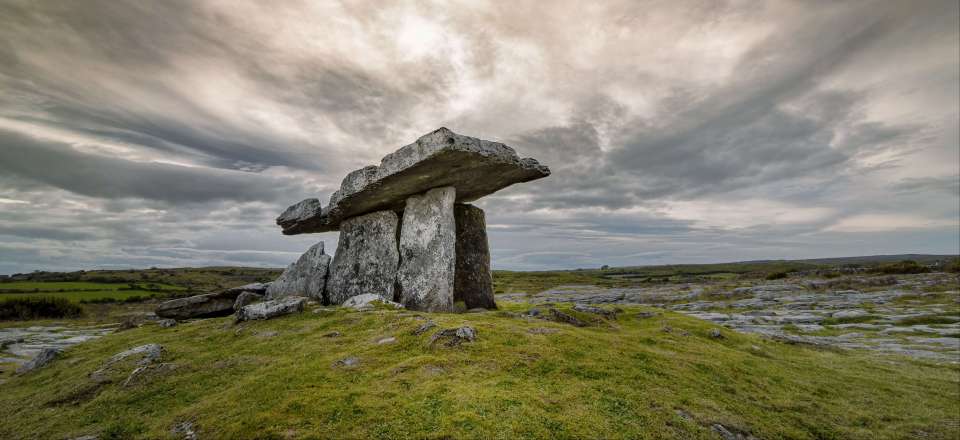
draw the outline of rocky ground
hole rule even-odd
[[[790,343],[872,350],[953,363],[960,363],[960,299],[957,276],[946,272],[908,275],[884,276],[857,275],[828,279],[793,277],[772,281],[768,280],[672,284],[654,287],[618,288],[605,289],[589,285],[566,285],[535,294],[513,293],[498,295],[498,300],[542,304],[566,302],[588,304],[645,304],[680,312],[742,332],[761,334]]]
[[[34,326],[19,328],[0,328],[0,364],[11,364],[17,367],[27,363],[45,349],[64,349],[103,336],[112,332],[117,328],[116,324],[95,326],[69,327],[63,325],[43,326]]]

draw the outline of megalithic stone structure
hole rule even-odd
[[[484,212],[467,203],[511,185],[550,176],[550,169],[531,158],[520,158],[513,149],[503,144],[460,135],[441,127],[384,157],[379,166],[368,166],[348,174],[325,208],[318,199],[307,199],[288,208],[276,219],[286,235],[341,230],[341,237],[326,281],[323,299],[332,304],[340,304],[350,297],[371,293],[406,305],[410,309],[426,311],[453,311],[455,302],[463,302],[467,308],[495,308]]]

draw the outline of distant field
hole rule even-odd
[[[0,283],[0,301],[10,298],[59,297],[75,302],[111,299],[121,301],[133,297],[167,296],[172,293],[186,290],[185,288],[171,285],[150,283],[136,283],[132,284],[124,283],[70,282],[46,282],[25,281],[17,282]]]

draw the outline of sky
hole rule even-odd
[[[325,202],[347,174],[443,125],[460,134],[503,142],[551,167],[551,177],[502,190],[477,202],[486,211],[493,268],[525,270],[909,253],[957,254],[960,249],[960,18],[957,0],[879,1],[456,1],[428,2],[240,1],[0,0],[0,275],[28,271],[228,265],[283,267],[321,239],[332,254],[338,233],[283,236],[274,221],[285,207],[311,196]]]

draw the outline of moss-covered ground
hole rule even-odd
[[[228,318],[201,320],[166,329],[149,324],[71,348],[49,367],[21,376],[4,375],[0,384],[0,439],[59,439],[96,433],[101,438],[174,438],[171,427],[190,421],[201,438],[476,438],[480,439],[555,438],[718,438],[712,425],[764,439],[811,439],[958,438],[960,434],[960,368],[955,364],[940,364],[854,351],[823,350],[784,344],[721,329],[722,338],[710,336],[713,324],[660,310],[628,306],[610,322],[578,313],[593,325],[583,327],[518,316],[522,306],[506,303],[501,311],[476,314],[430,314],[381,309],[365,313],[339,310],[236,325]],[[110,355],[148,342],[164,345],[163,368],[155,368],[127,387],[116,382],[100,385],[88,378]],[[479,339],[453,347],[430,343],[430,333],[411,334],[426,318],[437,322],[437,329],[472,325]],[[352,367],[337,366],[336,361],[353,356],[360,362]],[[396,343],[377,344],[385,337],[396,337]]]

